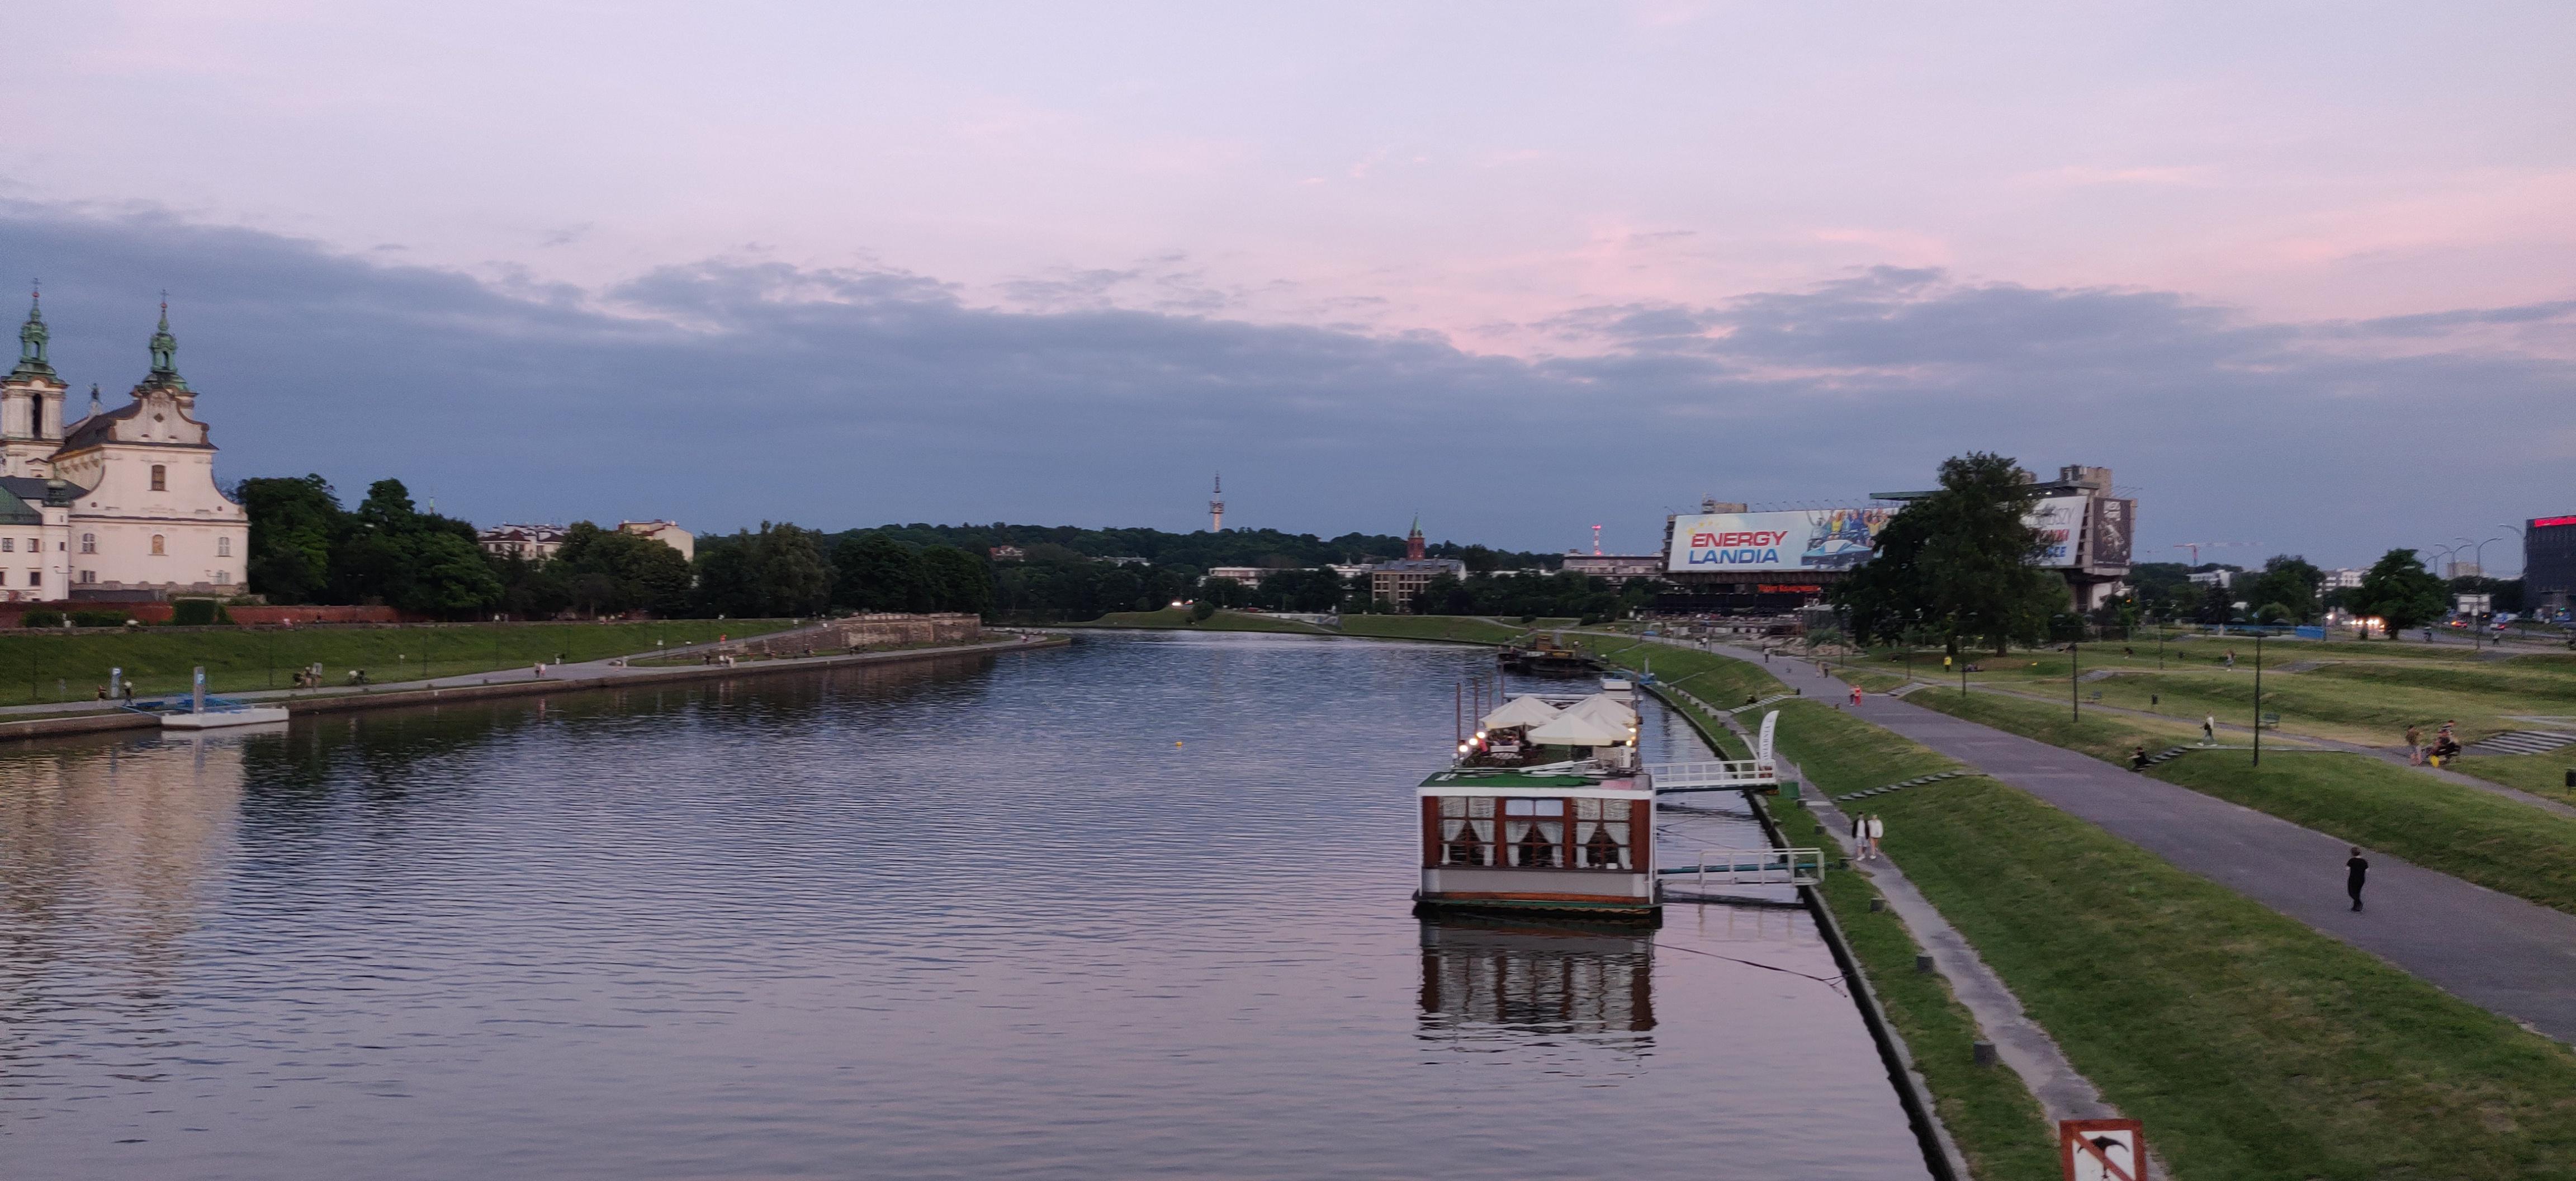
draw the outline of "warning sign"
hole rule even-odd
[[[2145,1181],[2147,1170],[2141,1122],[2128,1119],[2060,1121],[2061,1155],[2067,1181]]]

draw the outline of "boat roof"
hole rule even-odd
[[[1626,771],[1614,777],[1606,774],[1535,774],[1513,769],[1452,767],[1433,774],[1423,781],[1417,794],[1422,796],[1467,794],[1652,798],[1651,784],[1641,784],[1639,775]]]

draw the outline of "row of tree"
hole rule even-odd
[[[2025,516],[2037,494],[2012,458],[1978,452],[1945,461],[1937,491],[1908,503],[1879,533],[1875,556],[1838,585],[1831,598],[1853,635],[1863,643],[1937,643],[1954,653],[1971,644],[2003,652],[2009,644],[2064,639],[2079,621],[2069,614],[2064,583],[2054,572],[2029,564],[2045,545]],[[2312,623],[2330,606],[2381,620],[2392,633],[2438,620],[2449,612],[2451,587],[2427,571],[2415,550],[2393,548],[2374,564],[2355,587],[2320,594],[2323,572],[2300,556],[2279,555],[2227,587],[2191,582],[2180,563],[2142,564],[2131,572],[2139,593],[2104,605],[2095,622],[2132,624],[2142,619],[2235,622]]]

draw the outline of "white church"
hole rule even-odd
[[[66,388],[47,360],[48,330],[37,304],[20,330],[21,358],[0,385],[0,601],[100,600],[145,601],[183,596],[228,595],[244,592],[249,522],[243,509],[215,483],[214,453],[206,425],[194,417],[196,394],[176,370],[166,302],[150,345],[151,368],[122,407],[102,409],[95,384],[86,415],[66,427]]]

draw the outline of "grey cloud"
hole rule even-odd
[[[2148,543],[2222,533],[2336,563],[2532,512],[2565,510],[2567,362],[2521,353],[2419,347],[2436,324],[2338,325],[2334,332],[2407,336],[2419,348],[2399,360],[2352,355],[2304,326],[2264,324],[2169,293],[1958,283],[1935,271],[1884,269],[1709,307],[1597,307],[1557,317],[1546,330],[1593,342],[1586,354],[1529,362],[1463,352],[1432,333],[1376,334],[1101,307],[1009,311],[971,306],[954,285],[901,271],[720,260],[660,268],[604,292],[582,293],[505,272],[497,281],[341,255],[305,242],[148,214],[106,218],[0,204],[0,271],[46,274],[58,369],[116,392],[141,375],[157,289],[170,287],[182,369],[202,391],[228,476],[320,471],[350,490],[389,474],[475,519],[667,516],[716,530],[776,518],[835,528],[888,520],[1010,520],[1193,527],[1210,469],[1226,471],[1232,520],[1320,532],[1399,527],[1418,506],[1435,533],[1523,546],[1573,545],[1599,519],[1617,546],[1654,545],[1664,513],[1710,493],[1751,501],[1832,500],[1922,480],[1942,457],[1971,448],[2001,449],[2036,467],[2102,462],[2142,489]],[[2423,440],[2416,425],[2436,413],[2459,423],[2543,423],[2479,442]],[[1051,276],[1077,294],[1096,277]]]

